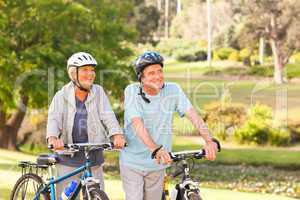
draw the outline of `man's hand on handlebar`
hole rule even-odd
[[[172,163],[172,160],[170,155],[169,152],[168,152],[162,148],[160,148],[156,153],[154,158],[155,158],[157,163],[160,164],[162,164],[167,165]]]
[[[221,149],[219,141],[213,138],[210,140],[205,141],[205,145],[204,147],[205,153],[205,157],[209,160],[215,160],[216,156],[216,152],[221,150]]]

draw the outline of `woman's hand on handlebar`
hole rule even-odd
[[[113,145],[115,149],[120,149],[124,148],[124,147],[126,143],[125,139],[124,138],[123,134],[117,134],[112,136]]]
[[[53,150],[63,150],[64,148],[64,142],[60,139],[56,137],[51,136],[51,137],[48,138],[48,142],[49,146],[51,146]]]

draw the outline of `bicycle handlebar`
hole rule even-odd
[[[206,154],[205,149],[202,149],[200,150],[183,151],[177,152],[169,152],[169,154],[172,160],[176,162],[177,161],[183,160],[189,158],[202,159]],[[218,140],[214,138],[212,139],[217,145],[218,152],[222,151],[221,150],[221,146]]]
[[[68,144],[64,144],[64,148],[65,150],[78,151],[84,150],[97,149],[109,150],[113,150],[114,146],[115,145],[111,142],[109,143],[80,143]],[[53,150],[53,145],[51,144],[52,145],[48,145],[48,149]]]

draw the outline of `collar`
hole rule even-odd
[[[75,93],[75,87],[73,83],[71,82],[70,82],[67,84],[62,88],[63,94],[64,99],[69,103],[75,108],[76,108]],[[93,83],[92,87],[89,92],[86,100],[85,103],[87,103],[94,99],[96,96],[96,89]]]

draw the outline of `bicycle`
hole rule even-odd
[[[55,184],[59,183],[64,180],[80,173],[83,172],[79,182],[73,194],[69,199],[73,200],[77,198],[82,188],[83,192],[83,199],[94,200],[109,200],[109,199],[105,192],[101,190],[99,185],[100,181],[94,178],[91,171],[91,164],[89,154],[92,151],[96,149],[113,150],[113,143],[100,143],[102,144],[94,143],[80,143],[76,144],[65,144],[65,150],[59,153],[64,153],[71,154],[80,151],[84,151],[86,160],[84,164],[73,171],[63,176],[55,178],[53,175],[54,165],[58,162],[57,155],[53,154],[41,154],[37,159],[36,163],[26,161],[22,161],[18,164],[22,169],[22,175],[17,181],[12,191],[11,195],[10,200],[28,200],[26,199],[35,200],[56,200],[55,191]],[[50,178],[44,181],[42,176],[38,172],[49,169]],[[51,145],[49,148],[52,149]]]
[[[191,160],[194,166],[194,159],[200,159],[204,158],[206,154],[204,149],[201,150],[184,151],[178,152],[169,152],[170,156],[173,161],[173,162],[177,163],[176,168],[179,168],[173,173],[172,173],[171,177],[174,178],[180,175],[182,175],[181,181],[178,183],[176,183],[175,188],[173,188],[172,192],[170,195],[168,186],[169,184],[169,177],[166,175],[165,177],[162,198],[162,200],[202,200],[200,193],[199,183],[193,180],[190,176],[190,172],[193,168],[193,165],[192,168],[187,160]],[[215,139],[212,140],[217,144],[218,152],[220,152],[221,151],[221,147],[219,141]],[[182,164],[179,166],[177,165]]]

